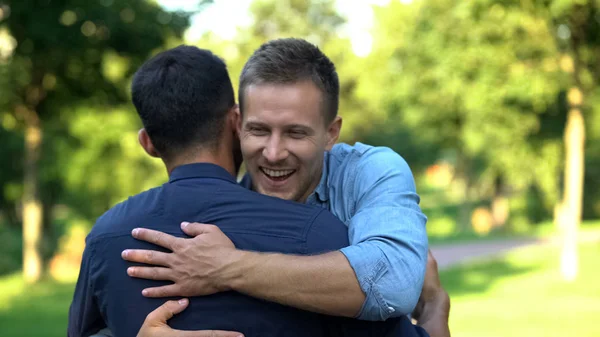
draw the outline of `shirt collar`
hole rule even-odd
[[[319,183],[315,189],[314,194],[321,202],[325,202],[329,200],[329,195],[327,185],[328,178],[328,174],[329,152],[327,151],[324,155],[323,165],[321,179]]]
[[[234,183],[237,183],[234,177],[222,167],[214,164],[208,163],[195,163],[193,164],[188,164],[179,166],[174,169],[171,173],[169,178],[169,182],[172,183],[176,181],[184,179],[197,178],[212,178],[224,180]]]

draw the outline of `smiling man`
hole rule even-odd
[[[323,116],[319,109],[314,108],[320,104],[322,93],[310,80],[305,79],[293,84],[277,83],[254,84],[252,77],[241,83],[245,94],[242,105],[244,113],[239,131],[242,141],[242,150],[249,175],[252,179],[252,187],[259,193],[278,197],[284,199],[305,202],[318,185],[323,169],[323,154],[333,146],[332,141],[337,140],[341,125],[341,120],[331,116]],[[331,127],[327,129],[325,123],[332,123]]]
[[[135,267],[128,270],[131,277],[171,280],[174,284],[144,290],[144,296],[153,297],[204,295],[215,293],[216,289],[233,290],[255,297],[311,311],[333,315],[380,321],[409,314],[415,308],[423,285],[427,255],[426,217],[421,211],[412,173],[406,162],[396,152],[384,147],[373,147],[359,143],[354,145],[336,144],[342,123],[338,115],[339,81],[334,65],[317,47],[301,39],[280,39],[263,44],[249,59],[241,73],[239,94],[241,117],[238,126],[242,150],[249,176],[244,179],[244,184],[263,194],[306,203],[328,209],[348,226],[350,246],[328,253],[310,256],[259,253],[230,248],[226,254],[214,254],[211,246],[196,242],[183,254],[175,252],[161,256],[161,261],[154,259],[157,255],[137,250],[126,250],[123,255],[126,260],[157,265],[162,267]],[[141,229],[134,236],[139,239],[160,244],[168,235]],[[212,236],[220,238],[222,233],[203,233],[204,242],[210,242]],[[203,225],[193,225],[195,232],[202,231]]]

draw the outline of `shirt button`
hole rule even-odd
[[[395,312],[395,309],[392,307],[387,306],[389,307],[387,308],[391,314],[392,313]]]

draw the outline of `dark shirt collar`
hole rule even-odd
[[[174,169],[171,173],[169,178],[169,182],[172,183],[176,181],[184,179],[197,178],[211,178],[225,180],[233,183],[237,183],[234,177],[222,167],[214,164],[206,163],[195,163],[193,164],[188,164],[179,166]]]

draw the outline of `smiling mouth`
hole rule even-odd
[[[275,170],[269,169],[262,167],[260,167],[261,172],[270,179],[274,181],[283,181],[290,177],[290,176],[296,172],[296,170]]]

